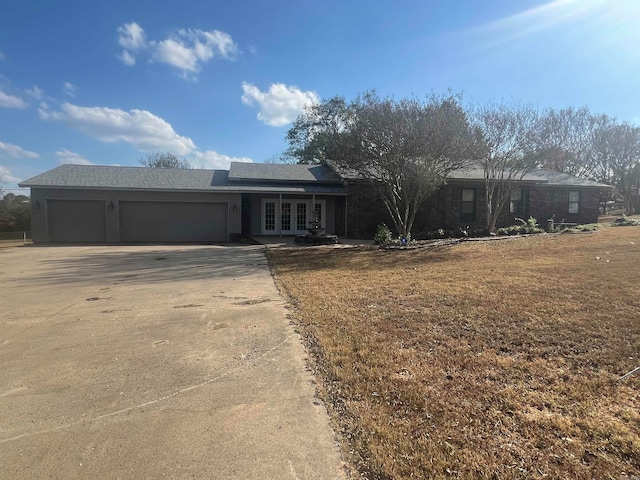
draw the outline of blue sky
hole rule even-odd
[[[369,89],[399,97],[447,91],[463,92],[464,101],[516,100],[544,107],[585,106],[640,125],[640,0],[562,0],[549,2],[529,0],[381,1],[376,0],[164,1],[103,1],[3,0],[0,18],[0,173],[3,188],[12,192],[20,181],[64,163],[139,165],[139,159],[151,151],[168,151],[185,157],[198,168],[226,168],[232,160],[263,162],[286,150],[285,132],[304,105],[337,95],[351,98]]]

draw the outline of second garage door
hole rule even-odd
[[[120,240],[124,242],[219,242],[228,240],[227,203],[164,202],[119,202]]]

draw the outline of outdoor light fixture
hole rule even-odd
[[[108,209],[111,211],[115,210],[114,209],[114,205],[113,201],[110,201],[109,206],[108,204]]]
[[[40,204],[39,200],[36,200],[34,205],[35,207],[35,209],[40,209]]]
[[[232,210],[235,214],[238,210],[237,205],[234,203],[232,207]]]

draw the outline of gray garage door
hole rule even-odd
[[[120,240],[124,242],[214,242],[227,241],[228,237],[227,216],[227,203],[164,202],[121,202],[119,204],[120,232]]]
[[[104,201],[58,200],[47,200],[47,218],[48,240],[52,242],[106,242],[106,206]]]

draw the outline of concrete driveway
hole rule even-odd
[[[52,478],[148,479],[167,478],[214,479],[321,479],[344,478],[338,453],[324,408],[315,400],[312,377],[306,369],[301,341],[287,321],[284,303],[272,281],[262,246],[75,246],[71,247],[25,247],[0,250],[0,478]]]

